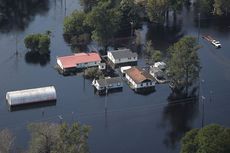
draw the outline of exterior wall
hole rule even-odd
[[[131,79],[133,78],[130,78],[130,76],[126,74],[126,76],[125,74],[127,81],[128,79],[129,84],[130,82],[133,88],[137,88],[137,84]]]
[[[63,66],[60,60],[58,59],[57,58],[57,63],[59,67],[63,70]]]
[[[117,64],[131,62],[136,62],[138,59],[138,57],[123,58],[119,59],[115,59],[111,53],[112,52],[108,52],[108,54],[107,55],[110,60],[110,62],[111,60],[113,64]]]
[[[82,63],[78,64],[77,63],[76,68],[82,69],[80,68],[85,68],[89,67],[98,66],[98,63],[99,65],[100,61],[94,61],[96,62]]]
[[[110,89],[121,88],[123,87],[123,83],[121,82],[117,83],[109,84],[107,88],[109,89],[108,90]],[[96,81],[95,85],[94,85],[97,90],[105,90],[106,88],[107,87],[100,87],[100,86],[97,81]]]
[[[111,61],[113,62],[111,63],[115,63],[115,60],[111,53],[112,52],[108,52],[108,54],[107,55],[110,60]]]
[[[126,58],[116,59],[114,62],[114,64],[118,64],[122,63],[133,62],[137,61],[137,57],[129,57],[131,58]]]

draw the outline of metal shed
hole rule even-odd
[[[49,87],[45,87],[30,89],[15,91],[7,92],[6,95],[6,99],[9,105],[11,106],[15,106],[19,105],[28,104],[36,103],[48,101],[55,101],[57,97],[56,96],[56,91],[54,86],[47,86]]]

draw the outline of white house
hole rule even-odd
[[[110,62],[114,68],[116,68],[120,66],[124,66],[133,65],[131,66],[137,65],[138,56],[137,53],[133,53],[130,49],[122,49],[118,50],[110,51],[107,52],[107,56]]]
[[[126,76],[125,76],[129,83],[131,87],[132,88],[136,91],[139,91],[141,89],[154,89],[156,81],[155,80],[152,75],[151,76],[148,72],[137,67],[133,67],[127,70],[126,71]]]
[[[120,77],[116,77],[110,78],[111,77],[103,79],[96,80],[94,79],[92,83],[93,86],[100,92],[105,92],[107,88],[107,91],[109,91],[113,89],[122,89],[123,87],[123,83]]]
[[[99,66],[99,65],[101,62],[101,58],[98,53],[79,53],[74,55],[59,57],[57,59],[57,64],[62,71],[73,70],[77,69],[81,69],[90,67]]]

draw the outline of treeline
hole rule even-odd
[[[169,19],[169,14],[173,13],[174,20],[176,20],[176,16],[183,8],[183,6],[190,6],[190,0],[79,0],[83,8],[81,11],[75,11],[69,16],[65,18],[64,25],[64,37],[67,42],[71,44],[82,45],[88,44],[91,39],[95,41],[100,45],[104,47],[104,50],[107,50],[107,47],[111,45],[115,38],[119,36],[132,36],[134,33],[134,29],[136,29],[145,21],[156,24],[163,25]],[[195,2],[195,6],[198,11],[204,15],[221,15],[228,14],[230,5],[230,0],[200,0]]]
[[[196,8],[198,8],[200,13],[204,14],[205,15],[214,15],[221,16],[226,15],[227,17],[229,10],[230,12],[230,1],[228,0],[198,0],[196,4]]]
[[[8,129],[4,129],[0,131],[0,152],[3,153],[87,153],[89,152],[87,140],[88,140],[89,127],[84,125],[80,125],[79,123],[73,123],[72,125],[68,125],[65,123],[60,124],[50,123],[32,123],[28,125],[28,128],[30,132],[31,138],[29,142],[29,146],[27,150],[22,151],[14,146],[15,139],[16,139],[12,132]]]

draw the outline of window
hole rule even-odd
[[[150,85],[152,85],[152,82],[150,82]]]
[[[94,63],[97,64],[97,62]]]
[[[148,83],[145,84],[148,86]]]
[[[132,57],[127,58],[130,60],[131,58]]]
[[[121,61],[121,59],[118,60]]]
[[[136,57],[133,57],[133,59],[136,59]]]
[[[142,86],[143,86],[142,82],[141,85]]]

